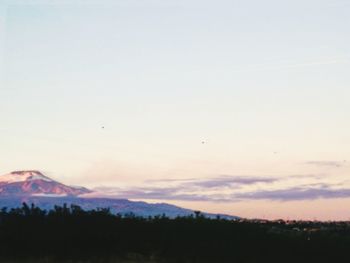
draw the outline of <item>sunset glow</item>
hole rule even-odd
[[[196,210],[234,215],[250,218],[344,220],[350,219],[350,27],[350,4],[342,0],[249,1],[207,0],[82,1],[78,0],[48,1],[0,0],[0,174],[21,170],[39,170],[55,180],[71,185],[79,185],[95,190],[90,196],[104,196],[173,204]]]

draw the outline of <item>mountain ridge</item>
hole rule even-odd
[[[48,177],[39,171],[35,170],[27,170],[25,171],[15,171],[4,175],[0,175],[0,207],[15,208],[22,206],[22,203],[33,204],[43,209],[50,210],[56,206],[69,205],[77,205],[85,210],[89,210],[101,208],[109,208],[113,214],[132,214],[144,217],[162,215],[172,218],[179,216],[186,216],[195,215],[193,210],[180,207],[166,203],[149,203],[141,201],[132,201],[125,199],[117,199],[110,197],[96,197],[83,196],[94,191],[84,187],[76,186],[70,186],[63,184]],[[239,217],[221,214],[202,213],[207,217],[212,218],[218,217],[229,219],[238,219]]]

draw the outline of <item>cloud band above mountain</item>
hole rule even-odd
[[[188,179],[182,180],[176,179],[154,180],[145,182],[144,186],[125,188],[98,188],[97,190],[116,197],[134,199],[173,200],[186,201],[234,202],[245,200],[264,200],[285,201],[312,200],[322,198],[345,198],[350,197],[350,185],[346,182],[337,183],[333,182],[326,182],[327,177],[315,174],[309,175],[290,175],[282,177],[263,176],[221,176],[203,179]]]

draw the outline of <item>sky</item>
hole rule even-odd
[[[0,0],[0,175],[15,170],[36,169],[64,183],[89,187],[108,195],[152,202],[165,202],[210,212],[219,212],[254,218],[286,218],[331,220],[350,219],[350,73],[350,2],[345,0],[220,0],[214,1],[200,0],[99,0]]]

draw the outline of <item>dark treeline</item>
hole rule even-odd
[[[16,262],[30,260],[34,262],[239,262],[249,263],[258,262],[350,262],[350,224],[343,222],[324,223],[320,222],[251,221],[245,220],[233,221],[221,219],[206,219],[199,213],[193,216],[170,219],[163,216],[148,218],[142,218],[131,215],[124,216],[111,214],[108,209],[85,211],[77,206],[70,206],[56,207],[52,210],[46,211],[32,205],[23,204],[21,208],[8,210],[4,207],[0,213],[0,262]]]

